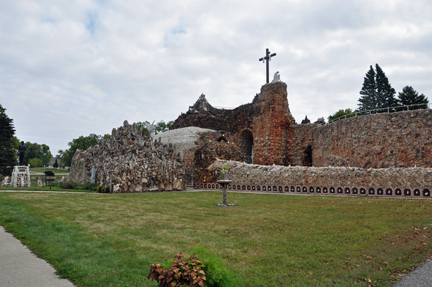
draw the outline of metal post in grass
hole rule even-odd
[[[218,181],[216,182],[222,186],[222,196],[223,194],[222,203],[220,204],[216,204],[216,206],[221,207],[236,206],[233,204],[229,204],[227,201],[227,186],[233,181],[229,179],[230,168],[226,165],[224,165],[221,170],[217,170],[216,173],[219,179]]]

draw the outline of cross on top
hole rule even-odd
[[[276,56],[276,53],[270,54],[270,52],[268,48],[266,50],[266,56],[259,59],[259,61],[266,62],[266,83],[269,83],[269,61],[272,59],[270,58]]]

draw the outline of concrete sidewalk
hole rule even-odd
[[[54,273],[55,269],[45,261],[39,258],[35,255],[17,239],[11,234],[6,232],[2,226],[0,226],[0,286],[5,287],[26,287],[30,286],[35,287],[75,287],[72,283],[65,279],[61,279]]]

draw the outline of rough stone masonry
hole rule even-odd
[[[108,186],[111,180],[114,193],[158,191],[184,190],[186,186],[183,179],[184,175],[184,169],[178,154],[176,154],[174,149],[171,144],[165,145],[145,135],[145,129],[139,131],[135,124],[129,125],[126,120],[121,128],[111,130],[112,134],[105,142],[101,141],[100,144],[83,151],[78,150],[73,157],[72,162],[71,170],[66,180],[82,184],[90,182],[92,168],[96,169],[96,182],[100,185]]]
[[[235,138],[235,143],[239,146],[248,162],[264,165],[305,166],[325,167],[335,166],[372,168],[407,167],[432,167],[432,111],[428,109],[390,113],[365,115],[342,120],[329,124],[319,121],[312,123],[297,124],[290,112],[287,96],[287,85],[281,81],[262,85],[260,93],[256,95],[251,103],[240,106],[232,110],[216,109],[209,104],[203,95],[197,101],[186,113],[179,116],[170,129],[176,129],[189,126],[229,131]]]
[[[243,191],[253,191],[282,193],[284,192],[305,194],[332,195],[377,196],[396,197],[431,198],[432,169],[419,167],[405,168],[394,168],[366,169],[354,167],[312,167],[294,166],[290,167],[273,165],[269,166],[247,164],[242,162],[218,160],[208,167],[210,173],[220,169],[225,165],[230,166],[230,177],[232,184],[228,186],[228,190]],[[218,185],[214,183],[196,183],[194,188],[219,189]]]

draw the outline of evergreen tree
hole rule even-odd
[[[379,108],[386,108],[391,107],[397,105],[397,101],[395,97],[396,92],[394,88],[392,88],[387,77],[381,68],[377,63],[375,69],[371,66],[364,79],[363,87],[359,94],[363,95],[359,98],[359,110],[361,111]]]
[[[54,163],[53,166],[54,168],[58,168],[59,166],[57,158],[56,158]]]
[[[377,104],[377,95],[375,77],[376,74],[372,66],[370,66],[370,69],[366,74],[363,85],[362,89],[360,92],[361,96],[358,101],[361,102],[357,105],[359,106],[359,110],[366,110],[375,108]]]
[[[11,175],[13,168],[17,163],[17,152],[14,147],[14,136],[15,130],[13,126],[13,120],[8,117],[5,112],[7,110],[0,105],[0,175]]]
[[[399,92],[398,96],[399,104],[402,105],[406,105],[425,104],[423,105],[412,107],[410,107],[410,110],[418,109],[427,108],[427,105],[429,102],[425,95],[421,94],[419,95],[417,91],[410,86],[405,86],[407,87],[404,87],[402,92]]]

